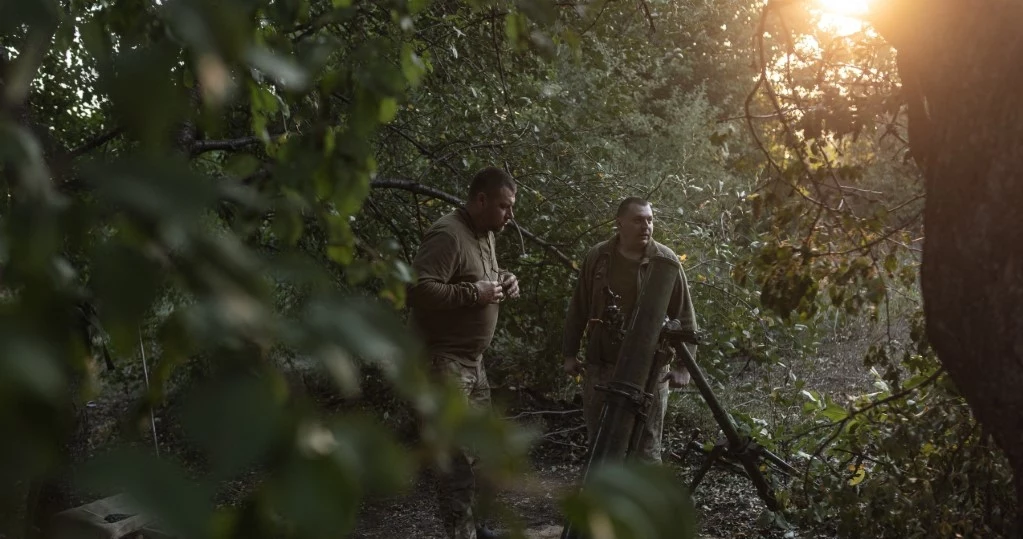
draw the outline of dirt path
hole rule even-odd
[[[385,539],[405,537],[428,539],[444,539],[441,523],[436,515],[433,481],[427,476],[423,476],[417,482],[412,492],[404,497],[367,503],[358,519],[358,526],[353,539]],[[502,489],[497,496],[501,512],[509,516],[495,521],[495,527],[505,528],[511,519],[517,520],[524,529],[528,530],[527,537],[558,537],[561,526],[558,502],[563,493],[572,487],[572,482],[566,478],[550,475],[533,477],[511,489]]]
[[[706,539],[726,538],[731,539],[776,538],[786,537],[781,530],[761,529],[757,522],[765,507],[746,480],[724,470],[713,469],[705,478],[694,498],[700,521],[700,537]],[[562,524],[559,501],[564,494],[574,487],[580,468],[576,463],[550,462],[536,467],[534,474],[520,483],[501,490],[497,501],[506,515],[495,524],[504,529],[514,520],[519,522],[529,539],[559,538]],[[354,539],[393,539],[401,538],[444,539],[442,528],[436,513],[433,483],[427,475],[419,478],[410,493],[402,497],[366,503],[359,517]],[[687,483],[692,471],[691,467],[669,464],[681,480]]]

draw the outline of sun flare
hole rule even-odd
[[[850,16],[864,15],[868,10],[870,5],[870,0],[817,0],[823,10],[829,13]]]
[[[819,6],[820,18],[819,24],[821,28],[836,35],[846,35],[855,33],[863,29],[866,25],[862,17],[868,12],[872,0],[816,0]]]

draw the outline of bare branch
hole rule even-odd
[[[650,27],[650,33],[653,34],[656,30],[653,17],[649,8],[649,6],[646,0],[639,0],[640,5],[644,12]]]
[[[613,0],[604,0],[601,5],[598,13],[594,17],[590,24],[581,32],[580,31],[580,36],[584,35],[588,32],[595,26],[602,16],[611,2]]]
[[[117,127],[87,141],[78,147],[72,150],[68,154],[68,158],[73,159],[82,156],[114,139],[122,134],[124,130],[122,127]]]
[[[231,139],[218,139],[196,140],[190,145],[190,152],[192,156],[207,152],[216,151],[239,151],[251,146],[262,143],[264,139],[254,136],[248,136]],[[275,139],[283,135],[281,134],[271,134],[269,139]]]
[[[427,196],[459,206],[464,205],[464,201],[456,196],[411,180],[395,179],[379,179],[371,181],[370,187],[380,189],[398,189]],[[512,225],[524,236],[556,257],[562,265],[574,271],[578,269],[574,261],[555,246],[532,233],[513,220]]]

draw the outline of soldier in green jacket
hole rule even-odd
[[[466,205],[440,218],[426,232],[413,263],[418,279],[409,291],[412,321],[426,343],[433,371],[456,381],[470,403],[481,407],[490,406],[490,389],[481,357],[494,336],[501,301],[519,296],[519,285],[515,276],[499,267],[494,245],[494,234],[501,231],[513,217],[516,189],[515,180],[501,168],[489,167],[478,172],[472,180]],[[440,516],[448,536],[453,539],[482,539],[495,536],[474,517],[476,492],[475,457],[467,448],[453,455],[449,468],[438,476],[438,501]]]
[[[590,445],[596,433],[605,395],[594,387],[608,383],[613,375],[621,343],[619,328],[608,328],[609,320],[604,320],[606,303],[610,292],[617,296],[620,311],[627,320],[635,305],[650,259],[660,256],[678,260],[677,255],[669,248],[653,240],[653,215],[651,205],[645,199],[630,197],[621,202],[616,213],[617,235],[611,239],[600,243],[589,250],[584,260],[574,294],[567,312],[563,347],[564,369],[570,376],[583,372],[584,414]],[[656,462],[661,462],[661,439],[669,389],[689,384],[689,374],[684,367],[672,369],[667,366],[658,375],[662,381],[657,387],[638,450],[639,457]],[[695,314],[685,275],[680,266],[678,279],[673,289],[666,316],[680,321],[684,329],[697,330]],[[578,358],[580,343],[585,331],[587,338],[585,363]],[[695,346],[689,348],[695,355]]]

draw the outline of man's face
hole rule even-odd
[[[646,247],[651,240],[653,229],[653,217],[651,205],[630,204],[623,215],[616,219],[619,232],[620,240],[625,247],[630,248]]]
[[[515,191],[503,187],[499,191],[481,194],[482,200],[482,212],[481,225],[486,231],[498,232],[502,230],[514,216],[513,209],[516,200]]]

